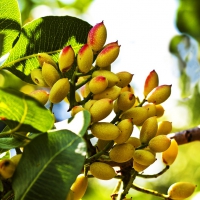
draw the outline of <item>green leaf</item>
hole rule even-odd
[[[90,111],[84,110],[79,112],[74,116],[74,117],[67,120],[65,120],[55,123],[54,125],[58,131],[59,130],[66,129],[71,131],[82,137],[83,137],[87,130],[91,122],[91,116],[89,112]]]
[[[0,153],[2,153],[6,151],[14,148],[26,146],[24,145],[28,144],[24,141],[19,140],[15,138],[0,138]]]
[[[40,103],[32,97],[29,96],[25,94],[15,90],[6,88],[0,88],[0,119],[5,121],[4,122],[12,129],[7,133],[20,132],[45,132],[53,127],[54,119],[52,113],[48,110]]]
[[[16,0],[1,0],[0,3],[0,34],[2,34],[5,36],[4,39],[4,43],[3,47],[2,54],[3,55],[7,53],[11,50],[14,40],[16,39],[19,34],[21,30],[21,16],[20,11],[18,5],[18,1]]]
[[[84,163],[86,151],[86,147],[83,139],[70,131],[66,130],[62,130],[58,131],[53,131],[49,133],[45,133],[37,136],[32,142],[25,146],[22,156],[13,178],[13,188],[15,192],[15,200],[30,200],[34,199],[41,200],[50,200],[54,199],[65,200],[69,190],[72,184],[75,180],[78,174],[80,174]]]
[[[37,54],[40,52],[45,52],[51,55],[56,62],[58,61],[58,56],[62,48],[67,45],[71,45],[76,53],[80,49],[83,44],[87,42],[87,35],[90,29],[91,29],[91,25],[84,21],[80,19],[74,17],[66,16],[47,16],[35,20],[30,23],[26,24],[22,29],[19,39],[13,49],[11,50],[10,55],[2,67],[7,69],[23,80],[27,82],[32,83],[30,76],[30,72],[35,68],[39,68],[39,63],[37,59]]]

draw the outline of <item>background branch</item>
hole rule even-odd
[[[199,127],[195,127],[195,128],[190,129],[174,133],[170,134],[169,133],[169,137],[172,139],[175,139],[178,144],[179,145],[184,144],[195,141],[200,141],[200,129]]]

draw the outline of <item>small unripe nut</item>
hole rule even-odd
[[[166,151],[169,147],[171,143],[171,140],[165,135],[159,135],[157,136],[156,136],[149,141],[149,148],[154,152],[161,152]]]
[[[97,66],[102,68],[105,67],[109,66],[112,63],[116,60],[119,54],[120,50],[120,46],[118,45],[111,45],[113,46],[108,46],[103,49],[98,55],[96,59],[96,64]]]
[[[65,72],[69,71],[71,68],[75,58],[75,54],[73,48],[72,49],[71,45],[64,47],[61,51],[59,55],[58,61],[59,63],[59,67],[60,71],[64,73]]]
[[[69,92],[70,88],[70,84],[68,78],[61,78],[63,79],[59,79],[53,86],[50,91],[49,98],[49,100],[53,103],[58,103],[62,101],[67,95]]]
[[[146,98],[149,103],[160,104],[167,100],[171,93],[171,86],[173,85],[163,85],[159,86],[155,88],[148,94],[147,98]]]
[[[103,47],[106,41],[107,35],[107,31],[105,26],[103,22],[103,21],[100,23],[99,23],[92,27],[88,34],[87,43],[92,48],[94,52],[100,51]]]
[[[182,200],[187,198],[192,195],[196,187],[196,185],[192,183],[188,182],[178,182],[173,184],[169,187],[168,192],[168,194],[171,199]]]
[[[46,83],[51,87],[59,80],[60,76],[58,72],[54,66],[50,64],[44,62],[42,69],[42,75]]]
[[[85,73],[89,72],[90,68],[91,69],[93,61],[93,52],[91,47],[87,44],[83,45],[85,46],[82,46],[78,53],[77,58],[77,62],[78,68],[80,72]]]
[[[43,104],[44,106],[46,104],[49,98],[49,94],[44,90],[36,90],[32,92],[29,94],[29,95],[33,97]]]
[[[133,159],[138,163],[145,166],[148,166],[154,163],[156,159],[154,154],[149,151],[141,149],[137,150],[136,150],[133,156]]]
[[[156,87],[158,86],[159,82],[158,74],[157,74],[155,70],[154,70],[150,72],[145,81],[143,93],[145,97]]]
[[[99,179],[105,180],[109,180],[115,177],[116,175],[116,173],[113,168],[109,165],[105,163],[101,162],[95,162],[91,164],[90,167],[90,171],[93,176]]]
[[[106,77],[102,76],[97,76],[93,78],[92,78],[89,83],[89,90],[94,94],[100,93],[104,91],[108,86],[108,81]]]
[[[116,139],[119,135],[120,134],[120,130],[116,125],[106,122],[98,122],[93,124],[92,123],[91,130],[92,134],[99,139],[104,140],[112,140]]]
[[[145,120],[145,122],[144,122],[140,131],[140,137],[141,143],[146,144],[144,143],[148,143],[154,136],[155,138],[155,136],[157,132],[157,127],[158,127],[157,123],[157,119],[154,115],[154,117],[151,117]]]
[[[88,186],[88,177],[87,177],[83,174],[79,174],[76,179],[74,183],[72,185],[70,189],[73,191],[74,195],[73,194],[74,198],[72,199],[77,200],[81,199],[84,195]]]
[[[38,53],[38,58],[37,56],[38,60],[38,61],[41,67],[43,66],[44,62],[52,65],[56,68],[57,68],[57,64],[56,63],[51,56],[46,53]]]
[[[113,106],[113,100],[112,100],[108,98],[105,98],[98,100],[95,102],[94,103],[91,107],[89,111],[91,115],[91,121],[93,122],[97,122],[105,118],[112,112]]]
[[[40,69],[33,69],[31,72],[31,78],[34,83],[39,86],[44,87],[49,87],[45,81],[42,75],[42,70]]]
[[[175,139],[173,139],[172,138],[171,143],[169,147],[166,151],[162,152],[162,158],[163,162],[167,165],[169,165],[173,164],[173,163],[175,160],[178,154],[178,145]]]
[[[118,163],[122,163],[128,161],[133,157],[135,149],[132,144],[126,143],[122,143],[124,144],[116,144],[110,151],[109,156],[111,160]]]

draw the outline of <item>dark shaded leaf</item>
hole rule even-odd
[[[86,149],[83,139],[70,131],[66,130],[61,130],[42,134],[37,136],[32,142],[25,146],[23,154],[19,164],[14,175],[13,180],[13,188],[15,192],[15,200],[31,200],[35,199],[40,200],[53,200],[57,199],[61,200],[65,200],[69,190],[72,184],[75,180],[77,176],[81,171],[85,159]]]

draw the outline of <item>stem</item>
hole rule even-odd
[[[119,121],[119,116],[121,115],[122,111],[120,110],[113,119],[110,123],[114,124],[115,123],[118,121]]]
[[[87,177],[89,176],[87,175],[89,170],[89,166],[88,165],[84,165],[84,176]]]
[[[141,174],[137,174],[138,177],[147,178],[156,178],[161,175],[165,173],[165,172],[171,167],[167,165],[163,170],[158,173],[150,175]]]
[[[93,78],[92,77],[91,75],[90,77],[84,80],[84,81],[77,85],[75,87],[76,90],[83,86],[84,85]]]
[[[166,200],[170,200],[169,196],[165,194],[162,194],[156,191],[149,189],[144,188],[139,186],[135,184],[132,184],[131,188],[144,193],[153,195],[161,198]]]
[[[49,109],[52,114],[53,106],[54,104],[51,102],[50,101],[50,105]]]
[[[76,101],[75,94],[76,90],[75,86],[76,78],[77,69],[78,71],[77,66],[74,72],[70,81],[70,87],[69,102],[70,106],[68,110],[69,112],[74,106],[78,105]]]
[[[77,73],[77,77],[90,75],[95,71],[101,68],[97,67],[99,66],[95,66],[95,67],[91,69],[88,73],[83,74],[81,73]]]
[[[120,196],[120,200],[123,200],[125,198],[129,191],[132,186],[133,182],[137,175],[137,173],[133,168],[131,171],[131,175],[128,182],[125,187],[124,190]]]
[[[84,104],[89,100],[92,98],[93,93],[90,92],[86,98],[83,98],[85,99],[77,103],[80,105],[83,105]]]
[[[84,133],[84,138],[87,145],[88,153],[89,154],[90,152],[90,155],[86,155],[89,156],[94,155],[96,153],[96,149],[95,148],[91,143],[90,139],[88,139],[88,134],[87,131],[85,135]]]
[[[87,159],[86,158],[85,164],[87,164],[95,161],[96,160],[102,155],[106,152],[113,146],[114,142],[115,141],[111,141],[104,147],[105,148],[94,155]]]
[[[142,144],[142,145],[136,148],[137,149],[135,150],[142,149],[148,146],[148,144]]]
[[[143,98],[142,102],[141,102],[136,106],[138,107],[142,107],[142,105],[148,100],[144,99]]]
[[[119,180],[117,183],[116,187],[115,187],[111,196],[111,199],[113,200],[117,200],[118,194],[121,188],[122,182],[122,180]]]

